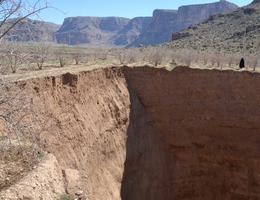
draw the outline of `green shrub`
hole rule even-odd
[[[65,194],[66,195],[62,195],[59,200],[73,200],[73,198],[72,198]]]

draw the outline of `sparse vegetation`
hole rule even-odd
[[[29,46],[27,44],[21,47],[25,59],[16,64],[15,72],[19,74],[20,78],[24,77],[29,78],[28,73],[29,71],[31,76],[45,76],[63,73],[63,70],[52,70],[60,67],[67,71],[76,72],[93,68],[94,67],[111,65],[149,65],[157,67],[162,67],[171,68],[178,65],[203,68],[234,69],[238,69],[239,60],[244,56],[246,63],[246,69],[253,71],[258,69],[258,62],[257,55],[253,54],[232,53],[228,53],[212,49],[209,51],[200,51],[192,49],[176,49],[168,48],[165,46],[160,45],[152,46],[144,46],[140,48],[135,48],[127,49],[123,48],[115,49],[102,49],[100,48],[96,49],[77,46],[77,47],[62,45],[64,46],[55,46],[53,45],[48,47],[48,56],[44,56],[44,62],[39,61],[34,57],[35,53],[29,50],[31,48],[35,48],[34,44]],[[7,75],[12,73],[11,67],[8,64],[7,60],[3,59],[6,55],[1,53],[2,58],[0,61],[2,73],[7,81],[13,76]],[[39,62],[40,67],[44,63],[45,67],[40,69],[43,72],[38,71],[39,68],[37,62]],[[79,49],[79,52],[75,52]]]
[[[67,63],[69,58],[68,50],[63,47],[55,51],[56,58],[60,61],[59,62],[60,67],[64,67]]]
[[[260,11],[258,5],[259,4],[249,4],[248,6],[241,8],[231,12],[223,13],[219,14],[215,14],[208,19],[198,24],[194,24],[184,30],[180,31],[179,35],[185,35],[185,37],[173,41],[168,43],[163,44],[163,46],[167,46],[176,49],[190,48],[201,51],[211,51],[211,50],[224,52],[229,54],[238,53],[244,53],[257,54],[259,51],[259,35],[260,29],[259,22],[260,24],[259,15]],[[254,12],[247,13],[247,10],[254,10]]]
[[[149,65],[155,67],[164,67],[171,71],[175,66],[182,65],[189,67],[207,69],[216,68],[220,70],[239,70],[238,64],[243,54],[246,61],[246,69],[254,72],[259,70],[259,59],[257,55],[259,48],[259,41],[258,36],[253,35],[258,29],[247,27],[246,31],[239,26],[236,35],[225,35],[230,38],[224,40],[218,35],[220,31],[224,32],[223,28],[216,30],[211,26],[212,20],[208,20],[201,24],[208,27],[208,31],[211,35],[207,38],[204,34],[195,28],[190,37],[184,38],[175,42],[151,46],[141,46],[137,48],[124,48],[112,49],[92,48],[77,46],[56,45],[46,42],[39,42],[31,44],[20,43],[6,40],[4,37],[0,37],[1,42],[3,48],[0,53],[0,67],[1,71],[0,82],[0,91],[1,95],[0,102],[0,157],[3,162],[0,166],[2,170],[4,179],[0,183],[0,190],[9,186],[18,179],[22,177],[36,165],[43,154],[40,149],[39,139],[41,134],[45,133],[49,127],[55,126],[50,115],[43,114],[40,110],[51,110],[51,108],[41,108],[39,103],[40,99],[31,94],[27,93],[22,83],[13,83],[18,80],[33,77],[52,76],[69,71],[73,73],[98,67],[107,66],[118,66],[125,65],[134,66]],[[224,28],[230,28],[232,21],[225,21],[224,15],[218,15],[219,23],[224,24]],[[241,14],[241,20],[246,20],[249,18],[238,11],[239,17]],[[68,195],[64,195],[59,198],[62,200],[71,199]],[[29,60],[36,68],[29,69]],[[34,88],[37,94],[38,88]]]
[[[43,157],[39,155],[43,155],[40,149],[38,148],[33,144],[27,143],[23,141],[13,140],[8,140],[8,145],[6,142],[6,138],[1,137],[0,141],[0,149],[1,147],[0,156],[1,160],[0,167],[0,174],[1,178],[0,183],[0,191],[8,187],[13,184],[18,180],[28,173],[28,172],[32,170],[35,165],[37,165],[41,157]],[[4,147],[4,152],[3,150]]]
[[[43,41],[39,41],[41,42],[37,42],[33,44],[33,61],[37,63],[38,68],[41,69],[43,68],[43,64],[46,60],[49,54],[50,49],[51,47],[51,43],[49,42]]]
[[[74,199],[69,196],[64,194],[64,195],[61,196],[59,200],[72,200]]]
[[[4,1],[0,1],[0,16],[1,20],[0,25],[1,29],[0,38],[1,49],[0,82],[0,155],[0,178],[0,190],[1,190],[11,185],[25,175],[28,171],[32,170],[33,166],[38,163],[40,157],[39,142],[39,135],[48,129],[48,124],[45,124],[47,117],[45,118],[37,108],[34,103],[36,98],[21,88],[24,86],[18,84],[5,82],[3,76],[8,73],[8,67],[11,73],[16,73],[20,67],[29,62],[28,52],[24,49],[24,45],[14,40],[20,40],[19,35],[10,35],[10,32],[15,28],[18,23],[23,21],[28,17],[48,7],[47,5],[42,7],[39,0],[32,5],[27,1],[24,2],[20,0],[16,1],[6,0]],[[14,18],[9,24],[8,20],[16,16],[20,17]]]

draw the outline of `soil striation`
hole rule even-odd
[[[27,80],[22,83],[24,87],[41,97],[42,103],[48,106],[56,122],[57,128],[50,133],[42,136],[43,148],[56,157],[63,175],[65,191],[76,198],[106,200],[112,199],[137,200],[206,199],[260,199],[260,156],[259,152],[260,132],[260,74],[242,71],[227,71],[192,69],[185,67],[177,67],[171,71],[148,67],[105,68],[73,75],[68,73],[61,76]]]

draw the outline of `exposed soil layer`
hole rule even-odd
[[[177,67],[171,73],[162,69],[144,68],[124,69],[131,97],[131,109],[130,122],[127,133],[126,161],[121,193],[123,199],[226,199],[260,199],[260,156],[259,152],[260,132],[259,126],[260,112],[260,77],[257,73],[210,70],[200,70],[181,67]]]
[[[65,191],[74,197],[93,200],[110,200],[121,199],[125,200],[192,199],[260,199],[260,122],[260,77],[259,73],[193,69],[185,67],[177,67],[171,72],[161,69],[147,67],[113,68],[100,69],[73,75],[68,73],[61,76],[27,80],[22,83],[24,87],[41,97],[43,104],[48,105],[56,122],[57,127],[53,132],[42,136],[43,148],[54,155],[57,159],[63,175]]]

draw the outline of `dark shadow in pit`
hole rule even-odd
[[[122,68],[126,78],[130,95],[131,108],[127,133],[126,150],[126,156],[120,197],[124,200],[170,200],[174,199],[181,200],[195,199],[199,200],[220,199],[244,200],[249,199],[260,199],[260,129],[259,125],[260,111],[260,77],[258,73],[211,70],[192,69],[185,67],[178,67],[169,73],[165,70],[146,67]]]
[[[124,171],[121,190],[121,198],[124,200],[142,200],[147,199],[151,200],[166,199],[171,199],[172,195],[171,178],[170,160],[168,151],[164,144],[165,144],[164,140],[161,134],[157,133],[150,124],[149,117],[141,100],[131,86],[131,83],[128,82],[128,90],[129,88],[131,106],[130,111],[130,120],[127,132],[126,151],[126,158],[124,167]],[[126,77],[130,78],[131,75],[124,71]]]

